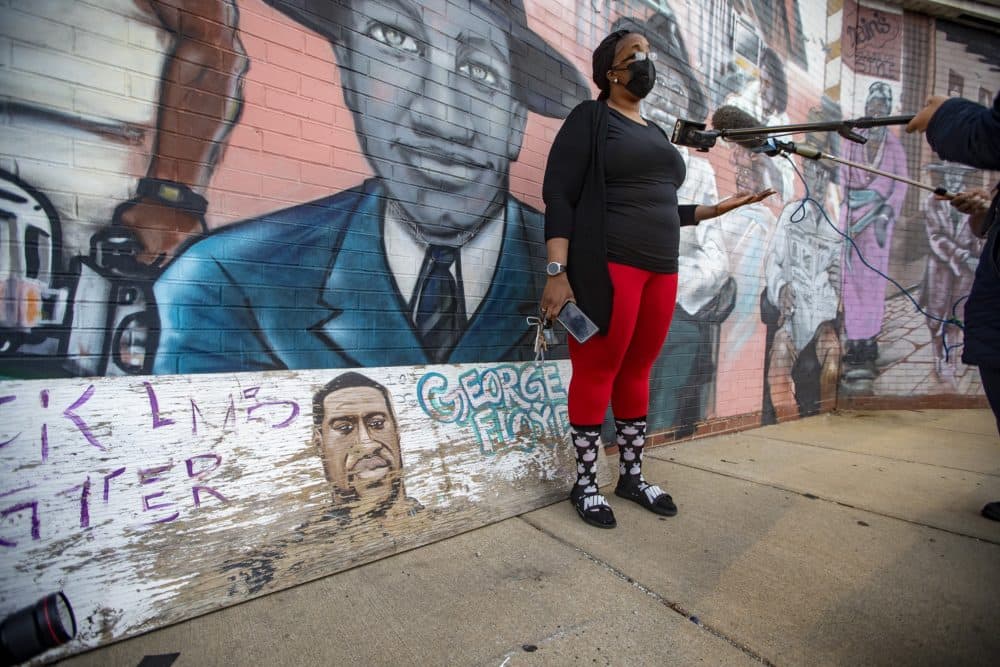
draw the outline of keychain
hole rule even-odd
[[[546,353],[551,345],[555,345],[557,341],[553,330],[550,324],[544,319],[540,317],[530,316],[526,318],[528,325],[536,328],[533,347],[535,355],[535,361],[538,362],[544,361]]]

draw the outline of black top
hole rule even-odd
[[[567,272],[578,305],[598,326],[603,334],[607,334],[613,298],[613,289],[607,264],[608,257],[605,219],[607,215],[605,158],[610,112],[605,102],[592,100],[579,104],[568,116],[553,142],[548,158],[543,185],[543,198],[545,202],[545,238],[568,238],[570,242]],[[694,218],[695,206],[679,206],[678,211],[681,224],[697,224]]]
[[[611,261],[658,273],[677,273],[680,219],[677,200],[677,190],[683,182],[686,171],[682,156],[653,122],[643,125],[610,108],[605,160],[607,258]]]

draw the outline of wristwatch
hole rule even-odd
[[[566,272],[567,266],[555,261],[547,263],[546,272],[548,276],[553,277]]]
[[[137,188],[137,195],[155,200],[161,204],[192,213],[199,216],[204,216],[208,207],[208,201],[183,183],[147,177],[139,180]]]

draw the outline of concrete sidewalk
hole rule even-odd
[[[62,661],[63,665],[138,665],[144,656],[180,653],[174,665],[690,665],[996,665],[1000,659],[1000,525],[978,515],[983,503],[1000,499],[1000,441],[988,410],[844,412],[647,451],[645,476],[670,491],[680,507],[679,516],[665,520],[608,493],[620,525],[613,531],[585,526],[566,502]]]

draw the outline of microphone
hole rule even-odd
[[[847,140],[866,144],[867,138],[854,132],[853,128],[868,128],[891,125],[906,124],[913,119],[913,115],[877,117],[867,116],[859,118],[776,126],[761,126],[760,121],[751,114],[736,106],[724,105],[716,110],[712,116],[713,130],[707,130],[705,124],[679,118],[675,124],[671,140],[675,144],[691,147],[703,152],[714,146],[719,137],[749,149],[757,148],[765,144],[770,134],[790,134],[800,132],[835,131]]]
[[[762,153],[770,157],[774,157],[782,153],[792,153],[808,159],[817,160],[830,157],[818,149],[807,145],[799,145],[792,142],[781,141],[771,138],[761,142],[758,146],[749,149],[753,152]]]
[[[691,147],[703,152],[714,146],[719,137],[747,148],[754,148],[762,145],[766,138],[765,134],[746,134],[736,133],[737,136],[731,136],[732,131],[758,127],[760,123],[753,115],[735,106],[727,105],[719,108],[712,115],[712,130],[706,130],[706,124],[682,119],[676,121],[671,141],[676,144]]]
[[[706,124],[682,119],[678,119],[675,124],[671,138],[671,142],[677,145],[692,147],[702,152],[707,152],[710,148],[714,146],[719,133],[705,130]]]
[[[939,196],[951,200],[955,195],[942,186],[936,187],[890,173],[825,153],[818,149],[807,145],[799,145],[792,142],[780,141],[772,138],[761,142],[759,146],[751,148],[751,152],[762,153],[770,157],[791,153],[812,160],[824,159],[872,173],[876,174],[926,190],[930,191]]]
[[[717,109],[712,116],[712,123],[713,127],[723,139],[750,149],[758,148],[765,144],[767,138],[765,134],[755,134],[733,133],[732,130],[742,130],[748,128],[758,129],[761,124],[756,117],[740,108],[732,105],[726,105]]]

